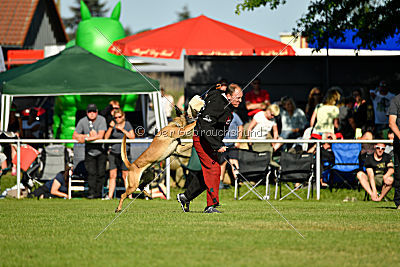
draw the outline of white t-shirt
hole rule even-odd
[[[391,100],[395,95],[389,92],[385,95],[382,95],[378,92],[376,92],[376,97],[372,100],[374,109],[375,119],[375,124],[388,124],[388,110],[390,103]]]
[[[271,132],[272,128],[276,124],[275,120],[268,120],[265,116],[265,112],[263,111],[259,111],[261,112],[256,113],[253,118],[257,123],[255,127],[251,130],[250,137],[253,139],[266,139],[266,136]]]
[[[339,108],[335,106],[331,105],[319,105],[321,106],[317,106],[317,115],[316,117],[317,121],[314,128],[314,133],[334,133],[334,123],[333,123],[335,118],[338,118],[339,114]]]

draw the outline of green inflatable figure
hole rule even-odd
[[[88,8],[85,3],[81,0],[81,15],[82,19],[78,26],[76,34],[76,39],[69,42],[66,46],[67,48],[77,44],[97,56],[113,64],[130,69],[131,67],[122,56],[119,56],[108,53],[108,49],[113,41],[124,38],[125,32],[122,25],[119,21],[121,9],[121,2],[117,3],[113,10],[110,18],[104,17],[92,17]],[[110,100],[118,100],[124,111],[134,111],[137,95],[108,96],[86,95],[66,95],[57,97],[55,102],[53,132],[55,138],[66,139],[71,139],[75,126],[75,117],[78,110],[85,110],[89,103],[95,103],[100,110],[104,109],[108,104]]]

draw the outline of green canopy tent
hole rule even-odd
[[[166,120],[165,115],[162,111],[161,96],[158,90],[159,86],[159,82],[144,76],[137,72],[133,72],[110,63],[92,54],[86,50],[78,46],[74,46],[63,51],[55,56],[49,57],[32,64],[19,67],[0,74],[1,104],[1,121],[0,130],[7,130],[10,107],[13,97],[32,96],[83,95],[98,95],[147,94],[152,96],[157,128],[160,129],[166,125]]]
[[[55,56],[49,57],[32,64],[23,66],[0,73],[1,111],[1,118],[0,131],[7,131],[10,109],[13,97],[38,96],[77,95],[114,95],[129,94],[150,95],[153,102],[154,111],[156,122],[156,126],[159,130],[167,124],[167,120],[162,108],[161,95],[159,91],[159,82],[144,76],[137,72],[133,72],[110,63],[92,54],[86,50],[78,46],[74,46],[63,51]],[[146,122],[147,102],[141,97],[144,116],[144,122]],[[166,172],[168,177],[167,181],[168,197],[169,199],[169,166]],[[18,171],[17,183],[19,192],[20,173]]]

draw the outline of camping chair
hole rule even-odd
[[[280,200],[284,199],[291,194],[294,194],[297,198],[302,199],[296,192],[299,189],[303,187],[307,182],[308,186],[307,200],[310,198],[310,193],[312,189],[312,185],[314,177],[314,155],[310,153],[294,154],[295,153],[281,152],[280,163],[281,167],[279,171],[279,174],[276,180],[275,195],[275,199],[277,199],[278,189],[279,186],[279,194]],[[281,189],[283,183],[290,191],[289,193],[282,197],[281,194]],[[299,185],[291,187],[287,183],[299,183]]]
[[[42,181],[46,181],[54,179],[57,174],[61,171],[65,171],[65,165],[68,161],[67,153],[64,145],[49,145],[45,147],[45,160],[44,165],[43,174],[40,180]]]
[[[328,183],[331,191],[334,186],[338,188],[343,187],[355,189],[358,180],[356,176],[360,168],[360,163],[359,158],[361,150],[361,143],[332,143],[332,152],[334,153],[335,159],[334,165],[330,168],[328,176]]]
[[[258,152],[247,150],[239,149],[239,172],[237,175],[237,179],[235,179],[235,187],[234,198],[239,200],[245,197],[248,193],[253,192],[258,198],[262,200],[265,198],[269,199],[269,176],[271,172],[270,163],[271,153],[267,151],[263,152]],[[260,183],[265,180],[266,182],[266,194],[263,198],[255,189]],[[240,180],[249,190],[245,194],[239,197],[239,184]],[[250,181],[256,182],[253,186]]]

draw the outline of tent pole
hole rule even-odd
[[[1,119],[0,130],[2,131],[6,131],[8,130],[8,126],[10,110],[13,97],[9,95],[3,95],[2,93],[1,98]]]

